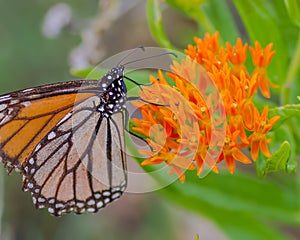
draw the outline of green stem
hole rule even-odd
[[[194,16],[194,19],[199,23],[202,25],[206,32],[213,33],[217,30],[216,29],[211,21],[211,20],[212,19],[207,16],[206,15],[204,11],[203,10],[202,14],[200,14],[196,16]]]
[[[281,104],[284,105],[289,103],[290,95],[290,91],[293,84],[293,81],[296,80],[296,75],[300,65],[300,31],[299,31],[297,43],[294,55],[291,61],[290,67],[287,74],[287,78],[285,84],[282,89],[281,94]]]
[[[186,2],[182,1],[167,1],[167,3],[171,6],[172,6],[182,12],[188,17],[194,19],[197,23],[197,24],[202,26],[205,31],[205,32],[214,33],[216,30],[212,21],[211,22],[211,18],[207,16],[203,8],[202,7],[203,3],[196,4],[191,8],[192,7],[186,5]]]

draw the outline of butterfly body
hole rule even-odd
[[[124,122],[123,115],[126,99],[126,87],[123,81],[124,73],[124,66],[111,69],[100,81],[88,80],[81,80],[47,85],[15,92],[0,96],[0,158],[9,172],[14,168],[23,174],[23,189],[31,192],[34,204],[39,208],[47,207],[49,212],[54,215],[59,216],[63,213],[73,211],[78,214],[86,211],[95,212],[120,196],[125,190],[127,182],[126,161],[124,150]]]
[[[123,81],[124,69],[125,68],[113,68],[110,73],[106,74],[104,77],[104,79],[112,80],[110,79],[117,79],[110,83],[105,81],[101,81],[101,88],[103,92],[105,92],[101,98],[101,103],[97,108],[98,111],[102,113],[104,117],[108,117],[114,113],[116,113],[124,110],[125,106],[124,104],[126,100],[126,93],[127,91],[126,86]]]

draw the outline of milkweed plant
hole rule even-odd
[[[292,0],[277,1],[243,1],[193,0],[189,1],[175,0],[147,0],[147,15],[150,32],[159,46],[184,53],[186,57],[178,59],[174,58],[169,71],[158,70],[156,74],[148,76],[148,84],[140,86],[139,97],[145,101],[133,101],[134,106],[140,111],[140,117],[131,117],[129,124],[130,131],[145,140],[150,147],[146,150],[129,146],[139,157],[135,157],[146,172],[151,172],[158,166],[167,167],[170,175],[177,176],[178,180],[160,189],[160,193],[172,202],[210,219],[215,222],[229,239],[293,239],[290,232],[297,232],[300,225],[300,203],[299,194],[300,184],[297,163],[300,151],[296,144],[300,139],[299,119],[300,115],[300,81],[299,77],[300,53],[300,2]],[[165,8],[174,10],[193,21],[195,27],[184,32],[178,32],[171,42],[168,36],[169,32],[163,23]],[[158,181],[168,176],[159,176]],[[201,229],[198,236],[201,240]]]
[[[180,12],[195,22],[198,27],[183,48],[176,47],[168,37],[168,29],[163,26],[162,2],[155,0],[149,0],[147,6],[149,26],[153,37],[161,47],[179,50],[186,54],[185,59],[174,59],[169,72],[158,71],[157,76],[149,76],[150,84],[141,88],[140,95],[143,99],[156,104],[134,104],[141,110],[141,117],[132,119],[131,130],[146,140],[152,149],[138,151],[144,156],[144,160],[138,159],[148,172],[152,170],[151,166],[168,165],[169,174],[177,175],[180,180],[160,190],[162,194],[175,203],[206,216],[214,221],[230,239],[270,239],[289,239],[289,231],[282,232],[277,226],[299,226],[299,179],[297,171],[297,160],[300,153],[296,143],[300,138],[298,121],[300,109],[299,67],[300,63],[300,4],[296,1],[232,1],[230,6],[224,1],[198,1],[165,0],[163,4]],[[212,171],[206,177],[200,178],[206,167]],[[185,36],[185,32],[179,32],[178,38]],[[228,172],[223,168],[225,162]],[[216,91],[211,91],[213,85]],[[207,84],[208,77],[211,82]]]

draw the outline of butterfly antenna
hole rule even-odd
[[[137,47],[132,50],[127,54],[118,62],[117,66],[119,67],[122,62],[127,58],[133,54],[139,49],[142,49],[140,50],[145,51],[145,48],[142,46],[138,46],[140,47]]]
[[[137,59],[135,60],[124,63],[123,66],[133,63],[145,60],[149,60],[148,59],[160,57],[166,55],[171,55],[177,58],[178,57],[175,53],[171,52],[167,52],[159,54],[146,57]]]
[[[128,77],[124,75],[124,78],[128,80],[136,85],[142,90],[142,87],[141,86],[143,85],[137,82],[131,78]]]

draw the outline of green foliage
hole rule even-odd
[[[297,206],[297,194],[292,184],[295,180],[291,179],[288,186],[283,183],[277,184],[281,181],[264,181],[262,182],[251,175],[238,173],[233,176],[229,174],[222,173],[218,175],[212,174],[203,179],[198,179],[194,174],[190,174],[186,183],[182,184],[179,182],[174,183],[161,191],[163,195],[180,205],[195,212],[213,219],[228,236],[231,239],[288,239],[278,231],[274,229],[271,224],[266,222],[267,219],[272,219],[272,223],[278,221],[299,225],[298,212],[299,214],[299,206]]]
[[[289,15],[291,21],[298,27],[300,27],[300,5],[299,1],[289,0],[285,0],[285,5]]]
[[[160,4],[159,0],[148,0],[147,12],[149,27],[152,33],[155,40],[163,47],[172,49],[173,47],[169,40],[168,39],[165,32],[163,28],[161,11],[160,8]]]
[[[296,96],[300,95],[299,81],[300,49],[300,37],[299,33],[300,19],[299,1],[287,0],[264,1],[260,0],[248,1],[234,0],[228,6],[228,1],[195,1],[167,0],[166,3],[197,23],[199,32],[195,32],[195,36],[202,37],[204,32],[214,33],[217,29],[220,33],[221,43],[227,41],[231,42],[238,37],[248,40],[252,45],[258,40],[264,48],[269,42],[273,42],[276,53],[270,65],[267,70],[269,79],[279,85],[279,89],[275,89],[271,99],[256,98],[255,102],[261,110],[266,104],[270,106],[269,111],[269,118],[276,115],[281,117],[274,127],[270,135],[272,140],[271,149],[272,157],[266,159],[261,153],[256,163],[257,176],[266,178],[259,180],[253,175],[240,171],[232,175],[222,173],[218,175],[212,174],[203,179],[199,179],[192,173],[188,174],[187,181],[183,184],[177,182],[163,189],[161,193],[175,203],[214,220],[227,235],[231,239],[289,239],[271,224],[290,224],[300,227],[299,217],[300,212],[298,191],[300,187],[300,183],[296,175],[289,175],[285,173],[296,173],[297,159],[300,153],[297,143],[300,139],[300,129],[299,125],[300,113],[300,106],[297,102]],[[160,21],[160,31],[154,31],[150,28],[153,36],[159,45],[166,46],[162,41],[170,43],[162,33],[162,24]],[[154,7],[154,1],[148,1],[148,12],[158,9],[161,20],[161,10],[156,2]],[[155,24],[152,18],[148,18],[150,26]],[[148,167],[145,171],[152,171]],[[281,106],[276,107],[280,101]],[[237,22],[238,18],[242,22]]]
[[[259,177],[264,177],[267,173],[272,172],[276,172],[282,170],[287,170],[287,165],[288,161],[290,158],[290,145],[288,141],[284,141],[280,147],[276,152],[274,152],[270,158],[266,159],[262,156],[256,161],[256,165],[257,173]],[[296,167],[291,168],[289,171],[293,170],[294,172],[296,169]]]

